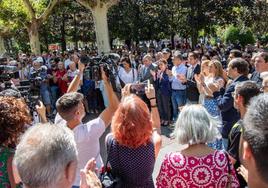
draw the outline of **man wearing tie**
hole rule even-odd
[[[188,62],[190,66],[189,66],[187,70],[187,74],[186,78],[184,75],[179,75],[179,77],[178,77],[182,83],[186,85],[186,89],[187,103],[190,104],[197,104],[199,100],[199,92],[197,86],[196,80],[195,79],[195,75],[199,75],[201,70],[200,66],[198,63],[198,55],[194,52],[190,52],[188,55]]]
[[[157,65],[156,65],[152,63],[152,59],[151,55],[148,54],[144,56],[142,62],[143,60],[143,65],[141,67],[139,71],[139,81],[142,82],[143,82],[149,79],[151,84],[155,83],[154,82],[153,75],[152,76],[151,71],[157,71]]]
[[[154,82],[154,78],[153,74],[155,74],[156,73],[158,68],[157,65],[156,65],[152,63],[152,58],[150,54],[148,54],[144,56],[142,62],[143,60],[143,64],[139,70],[139,75],[138,73],[139,78],[139,82],[141,83],[147,80],[150,80],[150,83],[154,85],[155,86]],[[140,96],[142,99],[147,105],[149,109],[151,108],[150,101],[146,96],[145,94],[144,94]]]

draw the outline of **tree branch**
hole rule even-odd
[[[117,5],[115,4],[119,3],[120,0],[111,0],[107,1],[106,5],[107,9],[108,9],[114,5]]]
[[[97,1],[99,0],[76,0],[77,2],[88,9],[92,9],[97,6],[98,2]]]
[[[36,15],[32,5],[31,4],[29,0],[23,0],[25,6],[29,12],[31,17],[31,19],[35,19],[36,17]]]
[[[50,0],[49,4],[43,13],[43,14],[37,19],[41,21],[41,23],[45,21],[49,16],[54,8],[61,0]]]

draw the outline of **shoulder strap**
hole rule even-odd
[[[107,139],[106,147],[107,149],[107,159],[105,165],[105,167],[106,169],[108,164],[110,152],[112,143],[113,141],[110,135]]]

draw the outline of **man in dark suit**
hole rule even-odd
[[[143,64],[140,69],[139,72],[139,82],[143,82],[147,80],[150,80],[150,83],[153,84],[154,80],[153,81],[153,76],[151,72],[152,71],[157,71],[157,65],[153,64],[151,55],[148,54],[143,57]]]
[[[266,72],[268,71],[268,53],[266,52],[262,52],[256,56],[255,60],[254,64],[255,62],[255,67],[256,71],[254,72],[253,73],[250,79],[251,80],[257,83],[257,84],[260,88],[262,85],[262,80],[263,80],[261,76],[261,73]]]
[[[198,59],[198,55],[194,52],[190,52],[188,55],[188,62],[190,65],[187,70],[187,74],[186,78],[184,75],[179,75],[179,78],[182,83],[186,84],[186,89],[187,103],[190,104],[197,104],[199,100],[199,92],[197,86],[196,80],[195,79],[195,75],[199,75],[201,70]]]
[[[218,88],[220,87],[216,85],[218,84],[209,84],[208,88],[209,87],[213,93],[214,98],[216,98],[218,106],[221,111],[222,120],[223,124],[222,131],[222,135],[224,142],[224,146],[227,150],[228,142],[228,136],[231,129],[234,124],[240,119],[240,115],[234,107],[234,101],[233,94],[235,90],[235,85],[236,87],[237,83],[242,82],[248,80],[247,76],[248,74],[249,69],[248,68],[248,64],[244,59],[240,58],[234,58],[229,62],[227,75],[233,80],[231,84],[224,90],[219,91]]]
[[[158,67],[156,66],[158,65],[153,64],[151,55],[148,54],[143,57],[143,64],[139,70],[138,74],[139,80],[140,84],[141,83],[147,80],[150,80],[150,83],[154,85],[155,88],[154,79],[153,73],[157,72]],[[139,96],[141,97],[141,99],[146,103],[149,109],[151,108],[150,101],[146,96],[147,95],[143,94]]]

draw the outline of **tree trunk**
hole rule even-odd
[[[94,21],[95,26],[95,30],[97,42],[98,54],[105,53],[109,53],[111,49],[110,50],[109,36],[107,18],[107,12],[108,10],[106,6],[97,6],[92,9],[92,13]]]
[[[32,21],[32,22],[27,28],[29,36],[31,49],[32,53],[36,54],[34,55],[39,55],[41,54],[40,43],[39,37],[39,33],[38,28],[39,30],[39,25],[37,21]]]
[[[170,37],[171,37],[171,43],[172,49],[175,49],[175,33],[172,33]]]
[[[113,44],[114,38],[110,38],[110,47],[113,48]]]
[[[78,44],[77,31],[77,24],[76,19],[76,15],[74,12],[74,36],[73,37],[75,45],[75,49],[78,50]]]
[[[125,43],[128,47],[128,50],[131,50],[131,39],[127,39],[126,38]]]
[[[62,18],[61,33],[61,44],[62,52],[66,51],[66,42],[65,33],[66,35],[65,30],[65,16],[63,13]]]
[[[0,55],[3,55],[6,51],[4,43],[4,39],[1,35],[0,38]]]
[[[192,50],[194,50],[197,44],[198,38],[198,31],[193,29],[192,30],[192,34],[191,38],[192,42]]]

